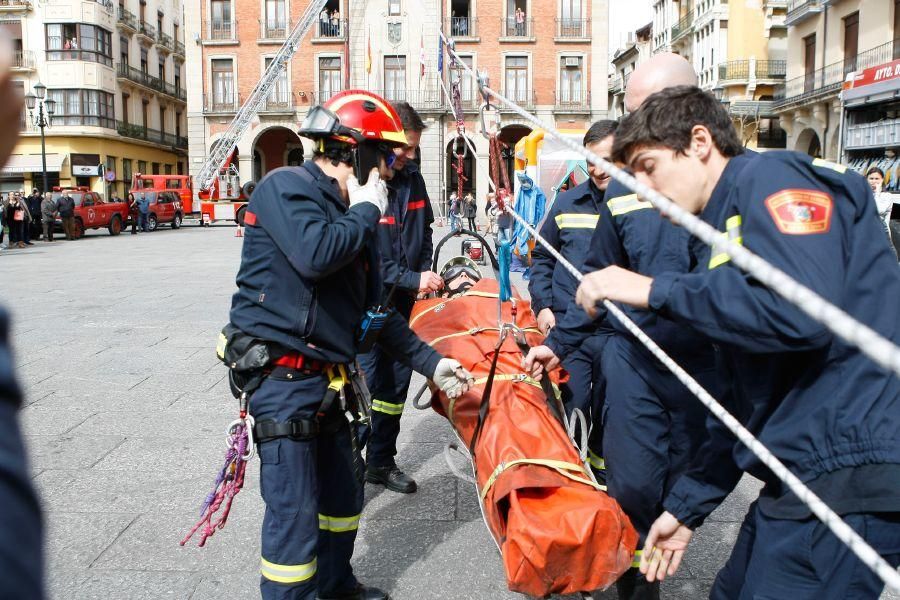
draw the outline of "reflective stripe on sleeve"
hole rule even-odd
[[[373,399],[372,404],[372,410],[397,417],[403,413],[404,404],[402,403],[398,404],[390,403],[380,400]]]
[[[309,563],[296,565],[282,565],[270,562],[261,557],[261,575],[267,579],[273,581],[280,583],[297,583],[309,580],[315,575],[317,568],[316,558]]]
[[[599,221],[599,215],[571,213],[564,213],[556,216],[555,220],[559,229],[594,229]]]
[[[358,529],[361,517],[360,514],[349,517],[336,517],[319,514],[319,529],[337,533],[353,531]]]
[[[591,467],[597,470],[606,470],[605,458],[601,457],[591,450],[589,450],[588,456]]]
[[[614,198],[608,201],[607,205],[612,215],[616,216],[629,213],[637,210],[654,208],[649,201],[640,200],[636,194],[631,194],[622,197]]]
[[[726,232],[720,234],[720,239],[724,240],[728,240],[742,245],[742,237],[741,226],[742,222],[740,214],[730,217],[726,222]],[[728,262],[732,259],[726,251],[721,251],[715,244],[712,249],[712,254],[707,268],[711,270]]]
[[[632,568],[639,568],[641,563],[642,550],[636,550],[634,554],[634,556],[632,564]]]

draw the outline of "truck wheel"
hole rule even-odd
[[[82,219],[76,218],[74,222],[74,228],[73,235],[74,239],[81,239],[85,235],[85,230]]]
[[[252,181],[247,181],[242,187],[242,192],[248,201],[252,194],[255,189],[256,183]]]
[[[174,217],[173,221],[171,225],[172,229],[178,229],[181,227],[182,221],[182,215],[178,213],[176,213]]]
[[[150,214],[148,217],[148,229],[151,233],[156,230],[158,225],[158,221],[156,215]]]
[[[246,211],[246,207],[241,207],[238,211],[236,215],[235,220],[238,225],[242,227],[244,226],[245,215]]]
[[[111,236],[116,236],[120,234],[122,229],[122,220],[118,215],[114,215],[110,223],[109,228],[109,232]]]

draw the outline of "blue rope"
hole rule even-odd
[[[510,300],[512,295],[512,289],[510,275],[510,270],[512,258],[512,250],[511,245],[508,239],[501,239],[498,254],[499,271],[500,299],[502,303]]]

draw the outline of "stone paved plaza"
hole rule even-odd
[[[95,230],[78,242],[37,243],[27,250],[0,251],[0,301],[13,311],[17,371],[27,395],[21,416],[35,480],[45,509],[48,588],[52,599],[129,598],[213,599],[257,597],[260,522],[264,511],[258,489],[258,462],[250,463],[246,488],[237,499],[228,526],[209,540],[207,548],[179,547],[178,542],[192,524],[224,456],[224,429],[237,412],[214,348],[217,334],[226,320],[242,243],[231,226],[196,228],[114,237]],[[369,486],[354,562],[360,580],[389,589],[396,600],[522,598],[506,590],[499,556],[481,520],[473,487],[453,477],[441,453],[451,437],[449,426],[440,416],[408,407],[403,417],[399,462],[419,483],[419,493],[407,497]],[[697,533],[679,577],[663,586],[666,598],[704,598],[715,574],[728,555],[743,514],[758,487],[748,479]],[[447,243],[446,254],[456,251],[459,243]],[[423,380],[416,375],[412,388],[417,389]]]

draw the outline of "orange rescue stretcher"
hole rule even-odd
[[[497,280],[482,279],[465,294],[449,299],[434,298],[417,302],[409,321],[413,330],[440,353],[456,359],[477,379],[474,388],[455,401],[435,392],[431,407],[449,420],[461,440],[471,449],[479,497],[488,527],[501,552],[509,589],[532,596],[589,592],[608,587],[631,566],[639,537],[620,507],[592,478],[539,383],[522,373],[522,350],[510,335],[500,348],[487,409],[473,448],[471,442],[479,422],[483,394],[500,334]],[[502,323],[516,324],[531,347],[543,341],[528,301],[515,296],[515,311],[512,302],[502,303]],[[551,380],[558,385],[560,372],[551,373]]]

